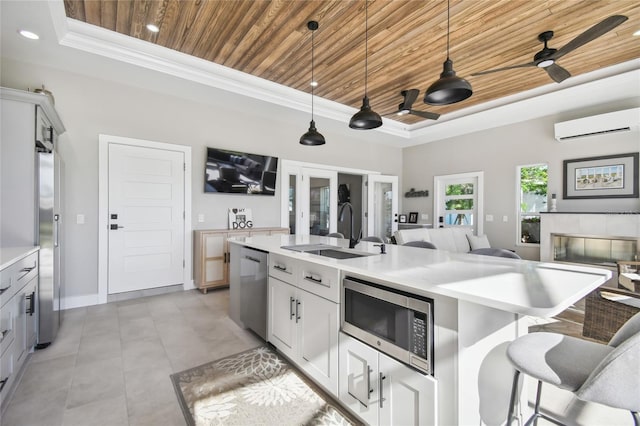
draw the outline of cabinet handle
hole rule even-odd
[[[4,288],[0,288],[0,295],[7,291],[11,286],[10,284],[9,286],[8,286]]]
[[[370,376],[373,371],[370,366],[367,366],[368,371],[367,374],[367,390],[368,388],[367,401],[371,400],[370,399],[370,396],[373,392],[374,391],[372,387],[371,389]]]
[[[292,297],[290,297],[290,319],[291,319],[295,316],[294,309],[294,305],[295,299]]]
[[[322,283],[322,279],[320,278],[315,278],[312,276],[304,276],[305,279],[317,283]]]
[[[277,264],[274,264],[273,268],[278,270],[280,271],[287,272],[287,270],[286,266],[282,266]]]
[[[32,317],[35,312],[35,292],[30,293],[32,294],[26,296],[25,298],[29,301],[29,303],[26,309],[26,314],[30,314],[28,315]]]
[[[382,408],[383,408],[383,400],[384,402],[383,393],[383,380],[387,379],[381,371],[379,374],[379,407]]]
[[[301,304],[299,300],[296,300],[296,322],[297,324],[299,319],[300,321],[301,317],[299,315],[299,308],[300,304]]]
[[[246,255],[245,256],[246,259],[257,263],[261,263],[261,261],[260,260],[250,256]]]
[[[6,384],[9,378],[9,376],[4,379],[0,381],[0,391],[1,393]]]
[[[25,267],[20,270],[21,274],[18,278],[18,280],[21,280],[24,276],[28,275],[31,271],[35,269],[37,265],[35,261],[32,267]]]

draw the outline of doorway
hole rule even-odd
[[[123,293],[180,285],[185,289],[193,287],[191,276],[191,160],[191,148],[185,146],[104,135],[99,136],[99,264],[98,303],[106,303],[109,297]]]
[[[436,227],[463,227],[472,229],[475,235],[483,234],[483,172],[471,172],[468,173],[438,176],[434,177],[435,196],[434,201],[434,217],[438,219]]]

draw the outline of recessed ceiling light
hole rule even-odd
[[[634,32],[633,35],[634,36],[640,36],[640,30],[638,30]]]
[[[18,33],[24,37],[29,39],[36,40],[40,38],[38,34],[32,32],[27,30],[19,30]]]
[[[318,86],[318,82],[317,81],[313,81],[309,84],[313,87],[317,87]]]
[[[155,33],[159,32],[159,27],[153,24],[149,24],[146,26],[148,30]]]

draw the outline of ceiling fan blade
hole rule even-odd
[[[595,39],[610,31],[627,20],[628,17],[621,15],[614,15],[605,19],[582,33],[558,50],[556,53],[552,55],[552,58],[556,60],[570,52]]]
[[[405,108],[410,110],[413,104],[416,100],[419,94],[419,90],[417,89],[409,89],[411,90],[402,91],[406,93],[404,94],[405,98],[404,103],[403,103]]]
[[[565,69],[556,63],[544,68],[544,69],[548,74],[555,82],[560,83],[572,75]]]
[[[520,68],[527,67],[536,66],[535,62],[531,62],[529,63],[516,65],[499,68],[495,69],[478,72],[470,74],[471,76],[475,76],[487,74],[501,71]]]
[[[440,114],[431,112],[419,111],[414,110],[410,110],[410,114],[418,116],[426,119],[437,120],[440,116]]]

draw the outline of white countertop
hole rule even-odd
[[[19,260],[39,250],[39,246],[26,246],[22,247],[8,247],[0,248],[0,270],[2,270]]]
[[[514,313],[543,317],[550,317],[558,314],[608,280],[612,274],[609,270],[597,268],[457,253],[387,244],[386,248],[387,254],[379,254],[381,250],[372,243],[362,242],[356,246],[355,250],[373,253],[377,255],[341,260],[280,248],[284,246],[303,244],[329,244],[348,248],[348,240],[314,236],[288,235],[240,237],[229,240],[233,243],[338,268],[346,272],[383,281],[391,287],[421,295],[438,294]]]

